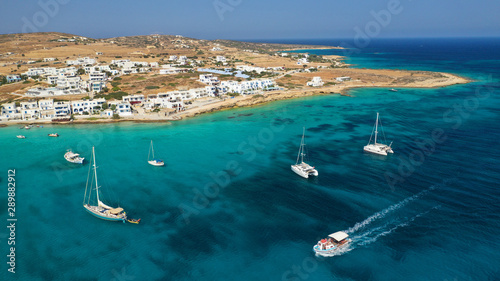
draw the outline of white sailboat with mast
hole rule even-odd
[[[291,169],[297,174],[305,178],[307,178],[310,176],[318,176],[318,172],[315,168],[304,162],[304,156],[306,155],[305,150],[305,140],[304,142],[305,134],[305,128],[303,128],[303,134],[300,145],[296,163],[295,165],[291,165]],[[300,162],[299,164],[299,160],[300,158]]]
[[[100,199],[99,191],[100,187],[97,180],[97,174],[96,169],[97,169],[95,157],[95,151],[93,146],[92,148],[92,155],[91,164],[93,160],[93,164],[89,168],[89,172],[87,180],[86,188],[84,197],[83,206],[89,213],[101,219],[112,221],[121,221],[125,222],[127,220],[127,216],[122,207],[113,208],[103,203]],[[97,205],[91,205],[91,198],[93,198],[93,187],[95,181],[95,197],[97,200]],[[93,169],[93,172],[90,170]]]
[[[384,155],[385,156],[389,153],[394,153],[394,152],[391,147],[392,143],[388,145],[380,143],[377,143],[378,128],[379,118],[379,114],[377,111],[377,117],[376,122],[374,128],[374,132],[373,130],[368,144],[364,147],[364,151],[380,155]],[[374,134],[374,141],[372,144],[371,141]]]
[[[163,160],[159,159],[155,159],[154,155],[154,151],[153,142],[151,139],[150,150],[149,148],[148,159],[148,163],[154,166],[164,166],[165,164]],[[150,158],[150,157],[152,153],[152,158]]]

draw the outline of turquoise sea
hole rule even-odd
[[[396,93],[383,88],[351,90],[352,97],[325,95],[276,102],[255,107],[224,111],[172,123],[80,125],[48,125],[26,131],[15,125],[0,129],[0,216],[3,226],[0,231],[0,280],[395,280],[500,280],[500,190],[498,186],[500,179],[500,85],[500,39],[439,39],[373,40],[368,47],[350,53],[349,62],[359,67],[432,70],[450,72],[474,79],[473,83],[433,89],[400,89]],[[99,180],[105,203],[122,206],[131,217],[143,219],[139,225],[102,221],[88,214],[82,205],[89,164],[79,165],[66,162],[62,155],[70,148],[90,160],[91,146],[95,146]],[[348,252],[329,258],[317,258],[311,250],[318,240],[338,230],[347,230],[353,241]],[[382,157],[363,153],[362,147],[368,142],[377,111],[381,117],[387,142],[393,141],[394,156]],[[7,271],[9,250],[8,169],[15,169],[15,258],[16,274]],[[317,178],[304,179],[291,172],[290,165],[295,163],[302,133],[305,126],[309,161],[320,172]],[[166,167],[153,167],[146,163],[150,141],[154,141],[156,156],[166,161]],[[331,45],[343,42],[333,40],[298,40],[294,43]],[[322,54],[341,54],[346,51],[318,50]],[[60,133],[60,138],[47,137],[52,132]],[[17,134],[24,134],[27,139],[16,139]]]

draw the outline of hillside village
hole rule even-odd
[[[240,95],[261,95],[271,91],[281,90],[291,86],[276,82],[276,78],[284,77],[288,71],[293,70],[308,72],[317,71],[317,67],[342,66],[342,62],[338,60],[317,59],[322,65],[307,66],[309,54],[278,52],[284,47],[295,47],[276,45],[273,50],[268,44],[247,43],[241,46],[254,49],[238,49],[236,41],[229,41],[228,48],[221,39],[215,42],[185,38],[181,36],[162,36],[158,35],[98,40],[77,36],[68,36],[52,33],[38,39],[43,43],[43,37],[51,38],[44,44],[39,44],[42,50],[24,47],[21,54],[9,49],[0,56],[1,107],[0,120],[66,120],[72,118],[129,118],[137,114],[144,115],[162,112],[166,116],[189,108],[194,100],[207,99],[211,101],[225,99]],[[63,54],[52,50],[69,48],[69,44],[94,50],[93,54],[85,56],[61,56],[33,57],[32,54]],[[128,91],[149,80],[153,83],[144,87],[144,91]],[[265,57],[265,63],[255,63],[251,61],[256,58],[261,60]],[[160,77],[167,77],[169,87]],[[106,56],[113,44],[118,50],[114,49]],[[123,54],[124,47],[128,52],[128,57]],[[17,85],[11,93],[8,88]],[[18,40],[26,36],[20,33]],[[2,43],[6,45],[5,38]]]
[[[312,54],[306,50],[326,47],[243,42],[223,40],[199,40],[176,35],[155,35],[97,39],[60,33],[0,34],[0,122],[25,122],[36,121],[53,122],[73,120],[123,119],[130,120],[176,120],[188,115],[183,112],[191,110],[201,113],[214,110],[216,104],[225,102],[226,107],[253,105],[256,101],[240,103],[246,97],[252,97],[261,102],[321,93],[340,92],[348,88],[361,87],[434,87],[468,82],[464,79],[447,74],[419,71],[410,71],[350,68],[343,61],[344,57],[336,55],[322,56]],[[212,105],[211,109],[197,110]],[[238,102],[226,102],[233,99]]]

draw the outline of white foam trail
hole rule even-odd
[[[387,214],[400,208],[420,197],[426,193],[437,188],[439,186],[435,185],[429,188],[418,193],[401,201],[400,202],[389,207],[381,211],[374,214],[363,221],[357,223],[352,227],[347,230],[343,231],[347,233],[352,233],[368,225],[374,221],[381,218],[385,217]]]
[[[391,233],[397,229],[403,227],[407,226],[416,219],[430,212],[431,210],[436,209],[441,207],[442,206],[438,205],[426,211],[416,215],[408,220],[399,224],[388,230],[378,234],[377,235],[373,237],[357,243],[357,245],[362,246],[364,246],[372,243],[376,241],[381,237],[385,236]]]

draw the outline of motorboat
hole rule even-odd
[[[334,256],[346,249],[351,241],[348,234],[342,231],[338,231],[327,236],[327,238],[322,239],[313,247],[313,251],[318,255],[327,257]]]
[[[64,158],[69,162],[77,164],[83,164],[84,158],[82,157],[80,157],[80,155],[71,151],[72,150],[68,150],[64,155]]]

